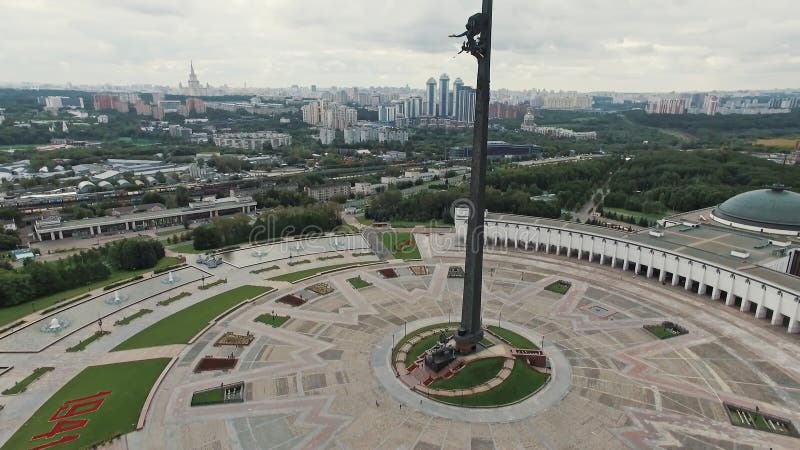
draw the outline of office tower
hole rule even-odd
[[[440,77],[439,81],[440,83],[440,87],[439,112],[438,116],[444,117],[448,116],[449,92],[449,79],[448,75],[443,73]]]
[[[425,115],[430,116],[436,116],[436,99],[435,95],[436,87],[436,82],[431,76],[426,83],[426,106]]]
[[[455,115],[456,121],[468,123],[474,122],[475,118],[475,112],[476,90],[468,86],[461,86],[458,91],[458,98],[456,102],[459,105]]]
[[[453,84],[453,90],[450,101],[449,107],[450,117],[457,117],[457,112],[459,108],[459,91],[463,86],[463,82],[460,78],[456,78]]]

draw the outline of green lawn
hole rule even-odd
[[[276,328],[280,327],[291,318],[288,316],[284,316],[268,314],[262,314],[257,317],[254,321],[260,322],[264,324],[272,326]]]
[[[359,223],[363,225],[370,226],[374,223],[374,220],[370,219],[366,219],[364,215],[358,215],[357,214],[356,219]]]
[[[174,245],[168,248],[177,253],[199,254],[204,252],[207,250],[195,250],[193,245],[193,241],[187,241],[182,243]]]
[[[146,398],[154,383],[169,361],[167,358],[162,358],[107,365],[87,367],[47,400],[28,421],[23,424],[5,445],[2,449],[14,449],[29,448],[57,441],[59,437],[75,434],[80,436],[77,440],[60,444],[55,447],[61,450],[90,448],[94,444],[118,434],[124,434],[134,430]],[[45,439],[31,440],[32,436],[49,432],[56,424],[48,420],[67,401],[90,396],[109,391],[104,401],[96,411],[83,414],[72,419],[89,419],[85,427],[73,432],[61,434],[50,440]]]
[[[343,268],[350,267],[354,267],[359,265],[359,263],[346,263],[344,264],[332,265],[314,268],[293,272],[270,278],[270,280],[277,281],[295,282],[295,281],[318,274],[321,272]]]
[[[353,226],[346,223],[341,224],[343,225],[338,226],[335,230],[336,234],[350,234],[357,233],[358,229]]]
[[[528,367],[524,361],[518,359],[515,363],[511,373],[503,383],[491,390],[470,396],[460,397],[449,397],[433,396],[439,401],[456,405],[462,405],[466,407],[489,407],[509,404],[518,402],[528,397],[534,393],[547,382],[549,375],[538,372]]]
[[[390,222],[393,228],[412,228],[417,226],[430,227],[435,227],[446,228],[453,227],[453,224],[449,224],[441,220],[419,221],[392,220]]]
[[[674,337],[679,335],[674,333],[670,330],[660,325],[655,325],[653,326],[645,327],[645,329],[660,339],[666,339]]]
[[[224,403],[224,392],[222,388],[216,388],[211,390],[193,393],[191,401],[192,406],[200,405],[219,404]]]
[[[159,231],[155,233],[156,236],[163,237],[171,236],[171,235],[179,233],[186,232],[187,230],[183,228],[178,228],[180,229],[175,229],[163,231]]]
[[[412,346],[407,355],[405,361],[406,367],[415,361],[421,354],[430,349],[438,342],[439,336],[438,334],[435,334],[422,339],[418,342]]]
[[[467,365],[449,379],[443,380],[439,380],[431,384],[430,388],[437,389],[451,390],[462,389],[468,389],[485,383],[497,376],[503,366],[505,358],[488,358],[475,361]]]
[[[173,344],[185,344],[202,329],[214,318],[223,312],[244,301],[269,291],[271,288],[256,286],[245,285],[212,297],[167,317],[136,334],[112,350],[117,351]]]
[[[421,257],[418,249],[414,240],[413,234],[409,232],[388,231],[381,234],[382,243],[387,250],[397,259],[402,259],[406,260],[413,259],[420,259]],[[411,244],[407,246],[409,240]]]
[[[492,332],[497,335],[505,339],[510,342],[512,346],[519,348],[528,349],[539,349],[539,347],[532,342],[526,338],[518,334],[506,329],[495,326],[489,325],[487,328]]]
[[[33,373],[20,381],[10,388],[6,390],[2,391],[2,395],[12,395],[24,392],[26,391],[28,386],[34,382],[46,373],[55,369],[52,367],[41,367],[34,369]]]
[[[453,225],[440,220],[424,221],[395,220],[389,221],[389,222],[393,228],[412,228],[419,225],[423,226],[442,227],[452,227]],[[371,219],[367,219],[362,215],[356,216],[357,221],[363,225],[370,226],[376,222]]]
[[[81,295],[98,288],[135,276],[152,271],[156,269],[176,264],[181,261],[177,258],[173,257],[163,257],[154,268],[131,271],[113,271],[108,278],[91,284],[64,291],[39,298],[33,301],[10,307],[0,308],[0,326],[13,322],[29,314],[34,310],[39,311],[47,308],[67,299]]]
[[[359,289],[367,287],[372,285],[372,284],[364,280],[360,277],[360,276],[352,278],[346,280],[351,284],[351,286],[355,289]]]
[[[425,332],[429,330],[440,329],[446,329],[453,330],[457,329],[460,324],[459,322],[451,322],[449,323],[441,323],[435,324],[414,330],[411,331],[411,333],[404,336],[399,339],[396,343],[392,353],[392,361],[394,361],[396,357],[397,351],[399,349],[409,340],[415,336]]]
[[[566,294],[571,286],[568,284],[563,283],[559,281],[550,284],[544,288],[545,290],[556,293],[561,295]]]
[[[641,212],[628,210],[622,208],[606,207],[604,205],[603,210],[606,214],[612,212],[612,211],[616,213],[619,218],[620,214],[627,216],[634,216],[637,220],[641,217],[644,217],[652,221],[656,221],[661,219],[669,215],[668,213],[660,214],[649,214]]]
[[[74,346],[70,347],[65,350],[68,352],[75,352],[82,351],[90,344],[106,335],[111,333],[107,331],[97,331],[88,338],[79,342],[79,343]]]

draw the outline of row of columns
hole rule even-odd
[[[763,319],[767,314],[767,309],[765,305],[766,295],[766,289],[761,289],[760,298],[756,300],[751,294],[751,285],[748,281],[745,294],[742,298],[740,311],[745,312],[749,310],[752,303],[757,305],[755,314],[756,318]],[[719,286],[719,278],[711,285],[712,291],[710,296],[712,300],[723,300],[726,306],[734,306],[736,297],[731,291],[725,291],[725,297],[721,299],[722,291]],[[708,284],[706,280],[705,270],[700,280],[694,280],[690,276],[685,276],[683,288],[688,291],[692,290],[694,281],[698,282],[697,295],[706,295]],[[576,235],[582,236],[574,240],[581,242],[577,249],[577,258],[581,260],[586,252],[583,247],[583,235],[570,233],[568,243],[565,247],[567,256],[571,256],[573,248],[573,240]],[[529,245],[534,244],[534,250],[539,251],[542,241],[542,232],[536,232],[535,241],[530,239],[530,234],[526,233],[522,246],[525,250],[529,250]],[[800,333],[800,323],[796,318],[800,304],[800,300],[796,299],[795,315],[789,316],[788,332],[793,333]],[[499,246],[502,239],[504,245],[509,246],[508,229],[503,230],[504,238],[501,239],[499,230],[496,229],[493,240],[495,246]],[[776,308],[771,319],[771,325],[780,325],[783,321],[783,314]],[[628,269],[631,246],[627,245],[625,249],[622,263],[623,271]],[[653,278],[655,271],[652,259],[646,270],[646,278]],[[641,247],[634,268],[636,274],[640,273],[642,267],[641,260]],[[677,287],[680,283],[680,275],[672,273],[671,285]],[[666,281],[667,271],[663,269],[659,269],[658,280],[662,283]],[[548,235],[544,244],[544,252],[550,255],[551,247],[550,240]],[[607,260],[605,242],[599,260],[604,265]],[[552,245],[556,254],[561,254],[562,246],[560,242]],[[594,242],[592,242],[592,249],[588,251],[590,261],[595,261]],[[615,251],[611,258],[611,266],[616,267],[618,258]],[[514,240],[514,248],[520,248],[519,233]],[[485,238],[487,245],[489,242],[488,232]]]

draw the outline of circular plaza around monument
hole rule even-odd
[[[783,327],[685,287],[686,283],[662,283],[658,274],[627,260],[626,270],[569,252],[500,240],[498,217],[490,215],[489,240],[484,260],[483,326],[507,329],[541,349],[547,358],[548,382],[512,404],[477,407],[436,400],[410,388],[393,364],[404,338],[433,326],[428,342],[438,343],[437,325],[459,320],[463,285],[463,250],[454,233],[414,233],[421,261],[381,260],[360,242],[345,250],[303,244],[305,264],[275,257],[278,248],[261,249],[267,256],[243,267],[226,262],[212,270],[199,263],[174,271],[172,284],[166,271],[119,288],[123,304],[107,304],[114,291],[103,291],[0,335],[1,365],[13,368],[0,370],[1,405],[0,440],[5,449],[50,442],[78,433],[81,445],[110,439],[119,448],[162,448],[167,441],[174,448],[257,448],[263,441],[287,448],[513,448],[536,445],[558,448],[650,448],[680,444],[697,447],[771,444],[773,448],[796,448],[795,425],[800,422],[800,343]],[[48,436],[55,423],[48,420],[62,407],[78,403],[85,409],[86,426],[76,431]],[[57,334],[40,331],[54,319],[72,322]],[[126,422],[124,439],[113,437],[111,419]],[[248,247],[228,259],[251,258],[256,248]],[[411,344],[405,356],[419,362],[422,355]],[[509,367],[490,360],[486,365],[499,373]],[[96,338],[98,312],[103,315],[103,333]],[[479,382],[494,379],[494,373],[477,378]],[[572,224],[561,223],[562,230],[576,230]]]

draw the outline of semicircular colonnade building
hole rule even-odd
[[[790,333],[800,333],[798,310],[800,304],[800,243],[788,236],[747,231],[739,227],[721,224],[711,218],[711,208],[668,217],[657,227],[633,232],[567,221],[485,212],[485,241],[488,246],[513,248],[518,251],[527,251],[572,257],[617,268],[678,286],[754,314],[758,318],[770,320],[772,325],[785,326]],[[458,206],[455,211],[455,231],[458,242],[463,244],[467,231],[466,220],[470,210]]]

